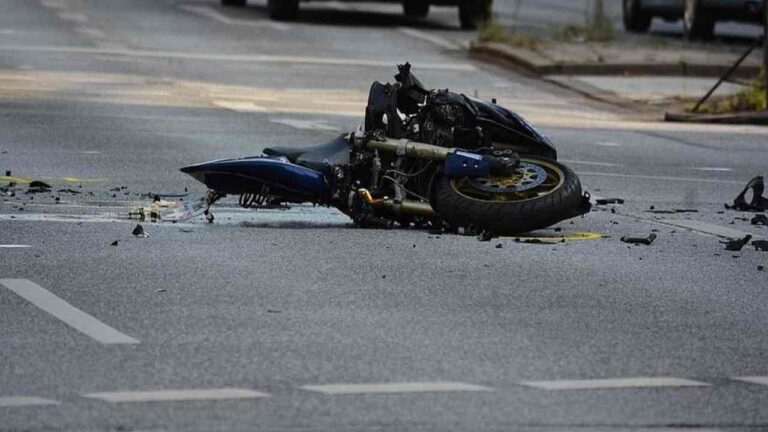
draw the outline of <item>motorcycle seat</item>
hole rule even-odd
[[[276,146],[264,149],[264,153],[270,156],[285,156],[290,162],[320,171],[327,172],[332,166],[349,164],[349,146],[346,133],[324,144],[307,146]]]

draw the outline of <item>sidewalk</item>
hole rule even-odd
[[[563,42],[551,40],[541,41],[532,49],[497,43],[473,43],[469,50],[471,57],[506,67],[529,72],[551,82],[578,92],[590,98],[643,111],[654,111],[660,116],[667,110],[683,112],[686,105],[702,97],[749,47],[742,45],[725,45],[721,43],[690,43],[680,40],[622,34],[622,39],[610,42]],[[760,72],[762,51],[758,46],[733,74],[733,78],[745,80],[752,79]],[[672,115],[665,118],[670,121],[713,121],[734,123],[739,121],[739,115],[710,116]],[[726,82],[714,93],[715,98],[738,93],[745,86],[735,83]],[[766,124],[762,116],[748,116],[743,119],[749,123]]]

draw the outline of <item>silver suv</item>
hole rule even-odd
[[[372,1],[401,2],[406,16],[416,18],[425,18],[429,12],[430,4],[439,5],[458,6],[460,23],[463,29],[475,29],[480,21],[488,19],[492,0],[374,0]],[[310,1],[308,0],[268,0],[268,10],[271,18],[278,20],[294,20],[298,14],[300,1]],[[247,0],[220,0],[223,6],[246,6]]]
[[[633,32],[648,32],[653,17],[660,17],[668,21],[674,21],[682,19],[686,36],[692,39],[707,39],[712,38],[716,21],[730,20],[744,22],[761,23],[763,18],[763,0],[623,0],[623,14],[625,30]]]

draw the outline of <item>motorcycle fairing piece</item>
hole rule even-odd
[[[501,235],[531,231],[589,211],[588,194],[582,194],[579,180],[570,169],[556,161],[557,153],[551,142],[521,117],[498,105],[445,90],[427,90],[410,71],[410,64],[399,65],[395,83],[385,84],[374,82],[371,87],[363,128],[318,146],[300,147],[272,147],[264,150],[265,156],[218,160],[186,167],[181,170],[208,186],[206,216],[212,221],[208,207],[227,194],[240,195],[241,206],[256,208],[266,205],[307,202],[335,207],[349,216],[359,226],[391,227],[395,224],[489,231]]]

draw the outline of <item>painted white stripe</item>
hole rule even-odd
[[[323,121],[315,120],[306,120],[286,118],[270,118],[270,122],[281,124],[298,129],[309,130],[338,131],[339,131],[339,128],[329,125]]]
[[[743,377],[734,377],[731,379],[755,384],[763,385],[767,385],[768,387],[768,376],[745,376]]]
[[[264,107],[255,104],[251,102],[233,101],[214,100],[210,102],[219,107],[227,109],[238,112],[256,112],[261,113],[269,111]]]
[[[290,26],[285,24],[279,23],[269,20],[246,20],[234,18],[231,18],[208,6],[192,5],[180,5],[179,9],[207,18],[211,19],[220,23],[230,25],[237,25],[253,27],[266,27],[282,31],[290,29]]]
[[[613,142],[596,142],[595,144],[599,146],[610,147],[621,147],[624,145],[619,143]]]
[[[526,381],[520,382],[520,384],[531,387],[548,390],[577,390],[600,389],[640,388],[663,387],[707,387],[711,384],[686,379],[666,377],[639,377],[635,378],[598,379],[582,380],[566,380],[544,381]]]
[[[688,169],[707,172],[729,172],[733,170],[731,168],[721,167],[693,167]]]
[[[59,405],[58,401],[36,397],[22,396],[13,396],[9,397],[0,397],[0,407],[13,407],[32,406],[55,405]]]
[[[36,284],[26,279],[0,279],[0,284],[4,286],[26,300],[84,334],[104,344],[136,344],[140,342],[122,333],[80,310]]]
[[[96,28],[80,26],[80,27],[75,28],[75,31],[86,36],[99,39],[104,38],[105,36],[104,32]]]
[[[575,160],[559,159],[560,162],[567,163],[586,165],[596,166],[611,167],[619,167],[624,166],[621,164],[604,162],[586,161]]]
[[[75,23],[82,24],[88,21],[90,19],[86,15],[78,13],[66,12],[57,12],[57,16],[61,19],[65,21],[73,22]]]
[[[302,389],[331,395],[340,394],[388,393],[438,392],[469,391],[493,391],[493,388],[469,384],[454,382],[403,382],[401,383],[379,383],[357,384],[338,384],[316,385],[309,385],[301,387]]]
[[[743,238],[747,235],[751,235],[756,239],[763,237],[753,233],[738,230],[715,224],[695,220],[677,219],[662,219],[653,222],[664,224],[671,226],[683,228],[702,233],[729,239]]]
[[[461,49],[461,47],[441,37],[427,33],[423,31],[418,30],[411,28],[403,27],[399,27],[398,31],[406,35],[420,39],[433,44],[439,47],[449,50],[457,50]]]
[[[722,180],[698,178],[683,177],[661,176],[642,175],[630,174],[595,172],[590,172],[580,171],[576,174],[586,176],[608,177],[621,178],[627,178],[647,180],[668,181],[677,181],[701,183],[724,184],[744,185],[744,181],[738,181]]]
[[[29,245],[11,244],[8,244],[4,245],[0,245],[0,249],[3,248],[27,248],[31,246]]]
[[[106,392],[84,394],[85,397],[102,400],[107,402],[118,403],[155,402],[188,401],[217,400],[262,398],[269,397],[269,394],[253,390],[236,388],[223,388],[219,389],[189,389],[146,391]]]
[[[41,0],[41,3],[44,7],[52,9],[63,9],[67,8],[67,5],[61,1],[53,0]]]
[[[264,54],[231,54],[197,53],[110,48],[77,47],[18,45],[5,45],[0,47],[0,51],[44,52],[49,53],[104,55],[129,56],[165,59],[169,58],[191,60],[265,63],[314,64],[337,66],[350,66],[381,67],[390,68],[401,60],[371,60],[351,58],[270,55]],[[458,71],[477,71],[475,67],[468,63],[427,63],[418,63],[418,69],[424,69]]]

